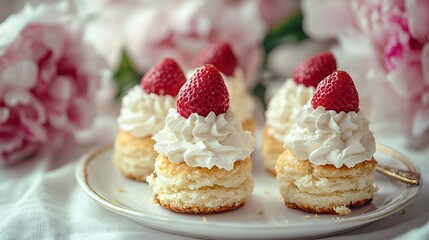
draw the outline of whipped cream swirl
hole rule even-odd
[[[165,122],[165,118],[170,108],[175,108],[175,99],[169,95],[164,95],[148,94],[138,85],[131,89],[123,99],[120,114],[117,120],[120,129],[128,132],[135,137],[140,137],[152,136],[160,131],[164,126]]]
[[[301,160],[307,160],[316,165],[322,165],[331,164],[338,168],[344,165],[350,168],[361,162],[372,159],[375,152],[375,140],[372,133],[369,129],[369,121],[365,118],[361,112],[342,112],[338,113],[332,110],[327,111],[324,107],[320,106],[313,110],[310,102],[302,108],[298,114],[297,122],[291,130],[285,140],[285,147],[290,150]]]
[[[246,88],[247,88],[242,69],[237,66],[232,76],[227,76],[220,72],[221,76],[223,77],[224,81],[229,93],[230,97],[230,109],[237,115],[239,119],[242,123],[253,118],[254,114],[255,104],[254,100]],[[194,74],[196,70],[195,69],[188,72],[187,75],[188,79]]]
[[[215,115],[214,112],[210,112],[207,117],[203,117],[195,113],[191,114],[187,119],[178,114],[176,109],[170,109],[167,116],[165,127],[157,134],[153,138],[156,142],[154,147],[157,152],[168,157],[171,162],[176,163],[184,162],[191,167],[204,167],[210,169],[215,166],[228,170],[232,170],[236,161],[246,159],[254,151],[254,139],[250,133],[242,130],[242,126],[236,115],[230,110],[223,114]]]
[[[314,94],[315,88],[311,86],[307,87],[301,84],[296,84],[293,79],[287,79],[283,85],[279,90],[273,97],[269,103],[268,108],[266,113],[267,123],[270,127],[268,130],[268,134],[273,137],[279,142],[283,142],[292,127],[295,123],[295,119],[299,111],[306,103],[310,101]]]

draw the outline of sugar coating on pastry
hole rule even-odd
[[[280,142],[283,142],[290,130],[295,123],[295,118],[296,118],[300,108],[306,104],[312,98],[315,88],[311,86],[306,88],[304,85],[295,83],[294,79],[287,79],[280,89],[276,93],[269,102],[268,107],[266,113],[266,124],[270,126],[268,133],[270,135]]]
[[[339,214],[350,213],[348,210],[342,211],[343,207],[350,208],[361,206],[371,201],[377,188],[373,185],[374,179],[374,173],[376,162],[373,158],[362,162],[351,168],[345,166],[338,168],[332,165],[315,165],[308,161],[299,160],[292,152],[286,150],[278,159],[276,167],[280,193],[283,197],[285,203],[288,207],[301,209],[309,212],[318,213],[337,213]]]
[[[191,167],[183,162],[178,164],[170,162],[167,156],[159,155],[155,163],[155,173],[146,179],[153,188],[155,201],[164,207],[177,212],[202,213],[207,213],[227,211],[235,209],[243,204],[253,191],[253,183],[251,176],[252,163],[249,157],[244,160],[235,162],[234,167],[231,171],[214,167],[210,169],[203,167]]]
[[[148,176],[153,172],[154,168],[154,163],[156,158],[158,154],[153,148],[155,142],[149,137],[141,138],[137,138],[133,137],[130,133],[120,130],[118,133],[114,146],[114,150],[113,159],[114,163],[122,173],[122,174],[131,179],[144,182]]]
[[[262,144],[261,153],[264,165],[266,169],[271,175],[275,176],[276,174],[276,170],[275,168],[278,157],[285,151],[284,147],[282,142],[280,142],[269,134],[268,132],[271,127],[269,125],[265,125],[262,132]]]

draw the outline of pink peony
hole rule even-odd
[[[259,17],[258,4],[253,1],[238,2],[222,1],[205,1],[194,0],[190,1],[178,1],[168,4],[153,4],[140,9],[128,22],[126,28],[126,47],[134,65],[140,71],[144,71],[160,59],[169,56],[175,58],[185,70],[190,70],[196,53],[208,43],[218,41],[226,41],[230,42],[239,59],[240,64],[244,70],[247,80],[251,82],[255,79],[260,67],[263,53],[260,46],[266,31],[266,25]]]
[[[131,16],[139,9],[145,7],[145,1],[139,0],[92,0],[90,1],[79,1],[77,5],[78,12],[82,18],[87,19],[86,28],[84,39],[89,42],[92,43],[95,49],[106,61],[112,70],[116,70],[119,66],[122,55],[123,48],[125,47],[125,24],[129,18]]]
[[[270,27],[274,27],[286,21],[294,14],[298,12],[299,8],[299,0],[259,0],[259,10],[261,16],[264,20]]]
[[[239,59],[249,85],[254,83],[261,67],[263,55],[261,44],[269,27],[289,18],[297,9],[297,1],[266,0],[252,1],[235,1],[227,0],[205,1],[196,0],[184,1],[179,0],[163,1],[128,0],[124,1],[108,0],[93,0],[80,7],[88,15],[93,16],[89,22],[86,37],[89,41],[97,43],[96,48],[106,58],[113,70],[118,66],[122,48],[124,48],[130,56],[133,64],[139,72],[144,72],[160,59],[167,56],[175,58],[185,70],[190,70],[196,53],[209,43],[219,41],[227,41],[231,43]]]
[[[164,1],[132,0],[95,0],[81,3],[78,7],[80,13],[89,17],[88,28],[85,38],[91,42],[97,43],[95,47],[105,58],[112,69],[117,69],[123,48],[130,56],[133,64],[139,72],[144,72],[160,59],[167,56],[175,58],[186,71],[192,69],[192,64],[195,54],[203,47],[212,42],[223,41],[230,42],[238,56],[241,66],[244,70],[246,79],[250,86],[254,83],[261,67],[263,54],[261,44],[269,27],[272,27],[290,18],[298,9],[298,1],[268,0],[247,1],[241,0],[226,0],[206,1],[194,0],[184,1],[180,0]]]
[[[339,62],[339,67],[351,72],[357,84],[360,94],[370,97],[372,108],[366,111],[374,113],[373,122],[381,127],[382,131],[386,130],[406,134],[411,142],[417,138],[424,138],[429,137],[429,33],[428,27],[429,23],[429,2],[422,0],[396,0],[392,1],[370,0],[345,1],[340,4],[335,0],[325,0],[311,5],[309,1],[304,1],[303,8],[305,19],[304,25],[308,34],[317,39],[337,38],[339,44],[332,48]],[[337,23],[334,28],[331,23]]]
[[[85,128],[92,122],[95,112],[93,108],[95,93],[100,83],[100,71],[103,66],[103,61],[94,55],[89,47],[82,42],[82,29],[68,14],[68,5],[64,3],[52,5],[42,5],[36,8],[27,6],[20,12],[9,17],[0,26],[0,164],[9,164],[21,160],[31,154],[45,146],[53,148],[58,147],[56,140],[72,135],[78,130]]]

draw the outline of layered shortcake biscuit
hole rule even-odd
[[[232,210],[241,206],[253,191],[253,183],[251,176],[252,163],[249,157],[241,161],[237,161],[230,171],[223,168],[215,167],[210,169],[206,167],[191,167],[184,162],[177,164],[171,162],[167,156],[160,155],[155,163],[156,183],[153,187],[154,195],[154,199],[165,208],[178,212],[201,213],[205,213],[220,212]]]
[[[374,159],[360,163],[351,168],[344,166],[337,168],[332,165],[314,165],[307,161],[300,161],[291,151],[287,150],[279,157],[277,168],[279,172],[278,176],[279,180],[280,190],[287,206],[291,208],[296,208],[315,213],[335,213],[344,207],[349,208],[361,206],[371,201],[374,194],[375,189],[373,185],[374,179],[373,175],[376,162]]]
[[[250,156],[254,148],[254,139],[249,131],[244,131],[238,118],[229,108],[229,95],[223,80],[217,69],[211,65],[205,65],[197,70],[191,78],[181,89],[177,100],[177,109],[171,109],[167,115],[165,128],[153,137],[155,141],[155,150],[160,154],[156,160],[154,174],[148,178],[148,182],[153,188],[154,200],[164,207],[177,212],[200,213],[214,213],[232,210],[242,206],[253,190],[252,167]]]
[[[343,71],[337,71],[327,77],[319,84],[311,101],[300,109],[294,125],[285,140],[286,151],[279,157],[276,165],[279,188],[285,203],[289,207],[315,213],[336,213],[343,215],[350,213],[350,208],[361,206],[372,201],[376,189],[374,185],[374,174],[376,163],[373,157],[375,150],[375,141],[372,133],[369,129],[369,122],[359,110],[359,97],[354,84],[349,75]]]
[[[114,152],[113,159],[115,164],[124,175],[131,179],[139,181],[144,181],[153,172],[155,159],[158,155],[153,148],[154,143],[152,136],[154,135],[164,127],[165,118],[170,108],[175,108],[175,97],[186,79],[182,71],[175,61],[167,58],[152,67],[145,75],[142,79],[140,86],[133,87],[123,98],[120,113],[120,115],[117,120],[119,128],[114,147]]]
[[[265,167],[271,174],[275,175],[275,167],[277,159],[284,151],[283,142],[292,127],[295,123],[295,119],[299,109],[307,103],[312,97],[316,86],[322,79],[336,70],[336,62],[334,56],[329,52],[325,52],[314,56],[298,64],[295,69],[293,78],[287,79],[283,85],[270,100],[266,113],[266,122],[262,134],[262,155]]]
[[[216,43],[210,44],[200,50],[195,59],[195,66],[198,67],[208,64],[214,65],[220,72],[225,82],[225,84],[229,92],[231,109],[238,117],[242,124],[243,129],[251,132],[255,131],[257,123],[254,117],[255,103],[251,95],[246,88],[246,84],[242,68],[240,67],[237,59],[229,43],[222,42],[220,43]],[[192,75],[193,71],[191,71],[189,75]]]

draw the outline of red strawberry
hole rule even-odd
[[[336,62],[335,58],[331,52],[326,52],[314,56],[306,60],[299,63],[296,67],[293,74],[293,78],[297,84],[302,84],[308,87],[310,86],[317,87],[318,83],[324,79],[327,76],[333,72],[337,70]]]
[[[232,76],[234,73],[234,71],[238,64],[238,62],[229,44],[224,42],[225,43],[217,43],[211,44],[202,49],[197,55],[195,61],[195,66],[198,67],[202,66],[206,64],[210,64],[214,65],[217,69],[223,73],[228,76]]]
[[[188,118],[190,114],[195,113],[201,116],[206,117],[212,110],[216,115],[224,113],[229,109],[229,94],[223,79],[217,69],[212,64],[207,64],[202,67],[197,69],[193,75],[184,85],[180,90],[176,103],[177,103],[177,110],[180,115],[186,118]]]
[[[318,85],[315,92],[311,102],[314,109],[315,109],[319,106],[323,106],[327,110],[333,110],[338,113],[342,111],[347,112],[353,111],[358,113],[359,109],[359,96],[353,81],[347,72],[339,70],[333,73],[322,80]]]
[[[186,78],[183,72],[179,66],[174,60],[169,58],[166,58],[161,61],[152,67],[143,77],[141,81],[141,86],[148,94],[153,93],[159,95],[170,95],[174,97],[177,95],[182,85],[186,82]]]

